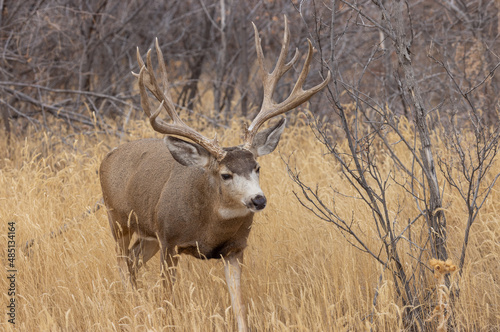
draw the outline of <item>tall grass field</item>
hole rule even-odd
[[[172,296],[164,296],[159,278],[160,266],[158,254],[138,273],[138,291],[123,287],[117,268],[114,243],[104,207],[94,211],[102,196],[97,172],[100,162],[111,149],[127,141],[156,135],[146,121],[131,121],[122,136],[115,130],[75,133],[60,124],[60,129],[52,133],[34,132],[25,133],[25,140],[0,136],[0,259],[5,271],[0,279],[0,331],[235,331],[236,326],[220,260],[202,261],[182,255]],[[300,188],[289,178],[284,160],[290,161],[306,183],[313,187],[318,184],[323,198],[352,219],[366,239],[373,238],[373,246],[377,246],[372,214],[352,195],[339,196],[334,188],[348,188],[349,184],[308,127],[295,124],[287,128],[276,151],[259,159],[261,166],[261,184],[269,203],[263,212],[256,214],[244,260],[242,287],[247,308],[249,325],[253,331],[404,331],[403,305],[397,296],[391,272],[366,254],[353,247],[333,225],[319,220],[298,202],[294,192],[300,195]],[[452,305],[454,322],[460,331],[500,331],[500,185],[496,184],[471,231],[463,275],[459,280],[460,295]],[[444,203],[448,224],[448,250],[450,258],[455,261],[460,257],[467,215],[457,192],[445,186]],[[225,146],[239,144],[241,126],[235,121],[231,129],[219,132],[219,138]],[[422,297],[430,316],[437,297]],[[15,298],[15,326],[9,321],[9,303]],[[394,185],[389,191],[394,200],[407,194]],[[8,255],[9,241],[15,241],[15,255]],[[437,293],[432,283],[420,293]],[[496,162],[491,173],[500,173],[500,164]],[[16,270],[15,279],[8,279],[10,269]],[[8,295],[13,284],[16,295]],[[409,257],[403,257],[410,264],[416,263]],[[208,130],[203,133],[211,137],[214,131]],[[436,326],[427,322],[430,331]]]

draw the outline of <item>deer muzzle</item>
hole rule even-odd
[[[267,201],[266,197],[260,194],[255,196],[250,200],[250,204],[249,208],[252,210],[258,211],[262,210],[266,207]]]

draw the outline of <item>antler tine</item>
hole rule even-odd
[[[154,130],[163,134],[182,136],[191,140],[199,144],[220,161],[223,159],[226,153],[219,145],[216,136],[212,141],[205,137],[192,128],[186,125],[180,118],[175,109],[175,105],[167,89],[169,85],[165,63],[163,59],[163,55],[159,47],[157,38],[155,43],[163,89],[161,89],[153,69],[151,58],[151,50],[148,50],[145,64],[137,48],[137,58],[138,62],[141,67],[139,74],[133,73],[138,79],[141,101],[141,106],[148,117]],[[156,111],[152,113],[146,88],[151,92],[160,103]],[[168,123],[158,118],[162,109],[166,110],[173,123]],[[147,79],[145,79],[145,73],[147,73]]]
[[[312,54],[314,49],[309,39],[308,42],[308,53],[301,72],[297,81],[289,97],[280,103],[276,103],[272,97],[276,86],[279,80],[296,62],[299,54],[297,48],[294,56],[291,61],[285,64],[285,61],[289,46],[289,30],[286,15],[284,18],[285,25],[285,29],[281,51],[274,69],[270,74],[265,68],[262,48],[259,33],[255,25],[254,26],[257,55],[263,83],[264,97],[261,109],[246,131],[244,147],[250,148],[253,140],[261,125],[270,119],[291,110],[296,107],[309,100],[315,94],[324,88],[328,83],[331,76],[329,71],[326,79],[319,84],[307,90],[303,90],[303,85],[309,72],[310,64],[312,60]]]
[[[285,18],[285,25],[283,41],[281,51],[274,69],[270,74],[265,67],[260,35],[256,25],[252,22],[255,34],[255,41],[260,73],[265,86],[265,91],[274,92],[275,87],[279,80],[295,63],[298,59],[299,53],[297,48],[295,49],[295,53],[293,57],[289,62],[285,64],[286,57],[289,49],[290,35],[286,15]]]
[[[158,38],[155,38],[155,46],[157,54],[158,63],[159,63],[161,77],[163,86],[166,92],[169,85],[169,84],[166,67],[164,60],[163,54],[159,46]],[[170,95],[166,96],[170,98]]]
[[[150,121],[150,123],[154,130],[163,134],[166,129],[163,127],[164,123],[156,120],[156,119],[164,105],[164,101],[162,101],[157,109],[154,113],[151,113],[150,105],[144,82],[144,74],[147,70],[144,65],[140,70],[138,83],[139,85],[141,100],[141,107],[148,117]]]

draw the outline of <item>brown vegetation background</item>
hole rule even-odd
[[[172,94],[182,118],[211,138],[215,131],[225,145],[240,144],[241,130],[256,113],[263,97],[256,68],[252,21],[259,29],[269,70],[281,47],[283,14],[289,18],[293,47],[299,48],[303,61],[307,38],[317,48],[306,87],[314,85],[330,71],[333,78],[328,88],[291,114],[278,151],[262,159],[262,185],[270,205],[256,217],[246,253],[242,285],[247,303],[250,327],[257,331],[436,331],[439,319],[428,320],[437,306],[440,289],[447,291],[446,329],[460,331],[497,331],[500,324],[500,246],[498,164],[499,126],[500,7],[497,1],[405,1],[391,0],[359,1],[270,1],[192,0],[182,1],[54,0],[0,1],[0,191],[1,249],[7,242],[7,222],[16,221],[17,327],[19,331],[231,331],[235,326],[220,262],[182,257],[173,299],[162,298],[157,257],[140,272],[140,291],[125,292],[117,272],[114,246],[104,209],[94,210],[101,197],[97,169],[105,154],[123,142],[155,135],[141,111],[135,79],[129,72],[139,70],[135,57],[136,46],[143,55],[157,36],[167,64]],[[439,285],[428,262],[430,258],[451,259],[459,268]],[[292,69],[280,83],[273,97],[281,101],[290,93],[301,67]],[[1,303],[8,303],[6,278],[0,280]],[[0,321],[0,330],[13,330],[5,315]],[[3,249],[0,256],[6,267],[7,255]]]
[[[114,246],[105,211],[101,209],[94,214],[81,216],[102,196],[96,173],[100,161],[111,146],[119,145],[119,139],[97,133],[92,135],[76,134],[73,147],[64,144],[58,137],[36,134],[25,141],[16,142],[15,154],[3,161],[0,176],[1,217],[3,221],[14,220],[17,226],[16,240],[21,248],[29,239],[37,239],[27,257],[24,251],[18,250],[16,264],[19,271],[17,282],[17,329],[23,331],[232,331],[235,327],[221,263],[215,260],[201,261],[182,255],[173,300],[162,298],[157,257],[139,272],[139,292],[125,292],[116,267]],[[242,284],[249,311],[249,325],[257,331],[360,331],[372,328],[376,331],[391,331],[404,330],[403,307],[396,295],[391,273],[364,253],[347,244],[343,236],[333,227],[317,219],[298,204],[293,194],[298,189],[285,174],[286,168],[279,156],[293,154],[305,179],[313,183],[333,183],[336,187],[349,186],[343,177],[324,166],[323,149],[307,127],[293,127],[285,132],[278,152],[262,158],[262,187],[268,196],[269,206],[256,217],[246,253]],[[470,240],[467,263],[460,283],[461,295],[454,307],[456,330],[495,331],[500,323],[499,259],[500,255],[498,213],[499,191],[495,190],[476,224]],[[456,193],[449,192],[446,197],[450,233],[449,240],[450,256],[455,258],[459,251],[462,233],[467,218]],[[339,198],[338,208],[352,215],[354,224],[370,238],[376,239],[376,231],[367,225],[371,217],[369,210],[361,208],[357,198]],[[126,140],[153,136],[146,121],[130,123],[131,133]],[[46,236],[59,228],[63,222],[72,225],[64,235],[52,238]],[[241,129],[237,126],[225,134],[223,142],[231,145]],[[407,193],[395,186],[389,191],[392,197],[408,197]],[[435,283],[417,291],[423,296],[436,287]],[[3,331],[13,330],[3,317],[1,323]],[[430,298],[423,305],[431,309],[436,299]],[[0,284],[2,290],[7,289],[7,281],[2,277]],[[375,290],[379,292],[377,304],[373,306]],[[4,222],[1,242],[6,243]],[[324,190],[323,197],[331,196],[331,190]],[[413,264],[411,257],[405,256],[406,264]],[[2,261],[6,261],[6,253],[2,251]],[[2,149],[7,141],[2,136]],[[498,161],[494,171],[500,172]]]

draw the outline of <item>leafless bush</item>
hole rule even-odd
[[[289,173],[300,189],[297,197],[300,203],[321,219],[334,224],[349,243],[369,255],[391,273],[400,300],[404,308],[404,321],[409,330],[423,330],[428,328],[425,320],[432,310],[428,267],[426,263],[433,257],[445,262],[455,250],[448,247],[447,238],[448,229],[443,197],[444,190],[458,190],[469,213],[460,257],[452,255],[461,270],[464,264],[469,233],[472,225],[499,176],[488,172],[498,153],[498,77],[494,74],[500,63],[496,48],[498,9],[494,2],[476,2],[458,6],[453,2],[444,2],[439,6],[427,1],[413,3],[398,1],[333,1],[328,6],[299,2],[297,8],[318,48],[324,72],[330,71],[334,78],[327,93],[330,105],[327,109],[335,115],[338,127],[331,120],[324,124],[316,118],[312,124],[317,137],[327,150],[327,156],[333,156],[352,188],[337,188],[332,183],[333,201],[326,202],[318,187],[304,182],[292,164],[288,162]],[[364,226],[356,221],[355,212],[347,214],[336,207],[337,197],[360,200],[370,211],[374,219]],[[364,227],[376,229],[378,233],[376,244],[365,236]],[[394,198],[390,187],[401,187],[407,195]],[[448,142],[446,154],[439,151],[437,142],[444,139]],[[379,295],[375,292],[374,307]],[[473,133],[473,143],[467,133]],[[453,188],[446,187],[442,178]]]
[[[250,21],[254,21],[265,34],[265,42],[276,54],[279,50],[279,29],[271,30],[270,20],[281,18],[282,12],[293,11],[293,6],[285,1],[270,3],[258,1],[242,2],[222,0],[198,0],[166,2],[144,1],[90,0],[79,1],[69,0],[32,0],[27,2],[1,1],[0,44],[2,63],[0,85],[2,118],[7,131],[11,132],[11,122],[22,132],[23,126],[29,125],[50,130],[46,120],[47,116],[60,118],[76,129],[91,126],[107,128],[105,118],[109,116],[128,119],[139,104],[131,71],[136,70],[135,51],[136,45],[143,53],[152,46],[155,36],[159,39],[173,80],[179,106],[188,111],[199,108],[218,114],[216,121],[226,120],[240,112],[244,115],[260,103],[260,94],[254,81],[253,66],[255,55]],[[213,98],[213,103],[200,102],[208,92]]]
[[[140,41],[140,31],[133,31],[131,22],[141,19],[141,14],[147,2],[134,6],[134,2],[92,1],[41,1],[13,2],[2,2],[3,8],[0,34],[2,43],[2,80],[0,84],[3,113],[14,118],[20,117],[46,127],[45,118],[49,115],[65,119],[69,124],[93,126],[95,122],[92,118],[92,111],[98,116],[116,113],[120,114],[132,107],[130,103],[132,83],[128,78],[130,65],[129,50]],[[104,126],[104,122],[100,118],[97,125]]]

